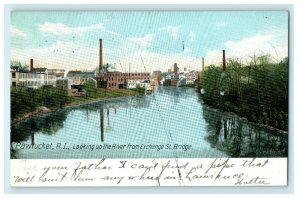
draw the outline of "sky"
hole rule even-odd
[[[103,62],[113,64],[118,71],[125,72],[136,72],[151,72],[156,70],[167,71],[176,63],[182,72],[185,67],[187,71],[196,70],[200,71],[202,67],[202,57],[204,57],[205,65],[215,64],[219,65],[222,61],[222,49],[226,50],[226,58],[238,58],[246,64],[250,56],[270,54],[275,63],[288,55],[288,12],[284,11],[170,11],[166,12],[160,11],[98,11],[75,12],[67,11],[53,11],[33,12],[17,11],[11,13],[10,38],[10,53],[11,59],[29,65],[30,58],[34,59],[34,67],[59,68],[70,70],[91,70],[99,66],[99,38],[103,38]]]

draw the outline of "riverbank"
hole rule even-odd
[[[72,147],[73,143],[80,144],[100,145],[107,144],[126,144],[130,142],[136,144],[142,144],[146,142],[158,144],[170,145],[181,144],[192,145],[192,149],[187,152],[177,149],[172,152],[182,152],[182,157],[190,157],[211,158],[220,156],[227,157],[286,157],[288,149],[288,135],[280,134],[268,128],[254,126],[255,123],[248,122],[236,115],[211,108],[199,103],[198,93],[193,88],[159,87],[154,96],[140,95],[110,98],[103,101],[81,105],[66,107],[55,112],[30,118],[11,127],[11,139],[13,143],[28,144],[45,142],[55,145],[62,142],[67,143],[67,147]],[[87,154],[87,150],[83,150],[71,149],[67,152],[58,152],[56,150],[15,149],[14,158],[23,159],[34,159],[46,156],[53,159],[66,158],[98,158],[104,155],[114,158],[124,155],[124,152],[115,151],[91,152]],[[147,156],[166,157],[165,152],[152,152],[148,149],[140,152],[136,152],[134,156],[140,158]],[[227,131],[223,131],[224,121],[227,121]]]
[[[240,116],[248,119],[249,121],[273,127],[282,130],[288,130],[288,57],[276,63],[271,60],[269,56],[262,56],[254,59],[245,65],[236,60],[231,60],[227,62],[225,71],[222,67],[212,65],[207,67],[201,74],[197,87],[205,104],[224,111],[233,112]]]
[[[69,96],[68,100],[69,101],[60,107],[52,107],[38,106],[34,111],[26,113],[17,117],[13,119],[11,119],[11,125],[17,123],[35,116],[48,113],[55,112],[63,108],[73,106],[87,104],[95,102],[102,101],[115,98],[131,96],[140,94],[139,92],[131,90],[123,89],[115,89],[117,90],[109,89],[97,89],[97,91],[94,95],[87,97],[83,96],[81,97]]]
[[[251,121],[245,117],[244,117],[240,115],[235,112],[230,111],[226,111],[223,109],[217,108],[211,105],[205,104],[202,100],[202,105],[206,107],[204,108],[210,109],[212,111],[225,113],[236,118],[240,121],[245,123],[250,124],[257,127],[264,128],[268,129],[268,130],[272,131],[277,134],[281,134],[286,135],[288,134],[288,131],[275,128],[275,127],[259,123]]]

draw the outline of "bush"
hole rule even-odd
[[[138,87],[131,89],[129,89],[137,92],[140,94],[144,94],[145,92],[145,88],[143,87],[136,86]]]

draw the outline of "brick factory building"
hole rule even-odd
[[[101,81],[102,82],[106,81],[107,83],[106,88],[119,89],[126,88],[127,82],[132,81],[136,82],[141,81],[150,80],[150,73],[143,72],[139,73],[131,73],[113,72],[108,72],[104,74],[103,73],[102,81],[99,80],[99,77],[97,81],[98,83],[98,87],[100,87],[105,88],[105,84],[104,86],[101,86]]]
[[[103,51],[102,39],[99,39],[99,76],[95,77],[95,78],[97,82],[97,88],[101,88],[122,89],[127,87],[127,82],[136,82],[140,81],[141,82],[146,80],[150,80],[150,73],[148,72],[138,72],[132,73],[134,72],[127,73],[117,72],[119,71],[111,72],[107,71],[107,70],[108,69],[103,67],[103,60],[102,49]]]

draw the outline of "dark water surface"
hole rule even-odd
[[[207,107],[201,104],[197,93],[193,88],[159,87],[157,91],[150,95],[144,95],[120,98],[72,107],[65,108],[56,112],[34,117],[11,126],[11,158],[31,159],[40,158],[44,159],[49,158],[57,159],[62,158],[171,158],[177,157],[188,158],[233,157],[287,157],[288,139],[287,134],[280,134],[270,129],[257,126],[242,120],[233,114],[221,112]]]

